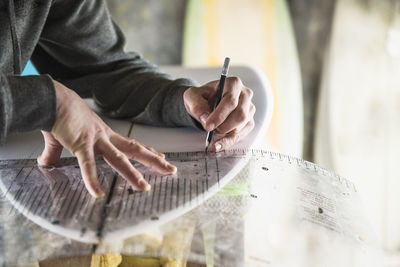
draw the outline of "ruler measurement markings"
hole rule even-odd
[[[119,200],[118,203],[118,208],[116,208],[116,216],[114,217],[118,217],[119,214],[121,210],[123,197],[124,191],[122,191],[122,195],[120,194],[117,195]],[[120,191],[116,188],[115,190],[118,191],[116,190]]]
[[[161,175],[159,186],[158,185],[159,189],[158,195],[157,208],[157,213],[159,212],[161,199],[161,193],[163,180],[164,180],[162,176]]]
[[[190,178],[189,183],[190,181],[189,185],[190,184],[189,188],[190,196],[190,203],[191,203],[193,198],[192,197],[192,181]]]
[[[89,222],[95,219],[96,218],[92,218],[94,213],[94,211],[97,207],[99,202],[97,202],[94,198],[93,200],[90,194],[89,197],[90,206],[88,206],[89,210],[90,208],[89,215],[87,218],[87,222]]]
[[[74,203],[77,190],[78,186],[80,183],[80,181],[77,181],[77,185],[75,185],[75,184],[75,180],[74,183],[71,185],[70,192],[72,190],[72,194],[72,198],[71,196],[70,200],[67,205],[67,208],[66,208],[64,213],[62,217],[65,218],[66,218],[69,212],[69,210],[71,206],[72,203]],[[73,191],[72,189],[74,188],[74,186],[76,187],[75,188]]]
[[[28,173],[24,178],[24,180],[21,185],[18,189],[17,193],[16,194],[16,201],[18,201],[19,195],[20,193],[21,195],[20,191],[23,191],[23,187],[22,184],[23,186],[26,182],[27,177],[28,177],[34,168],[33,166]]]
[[[133,217],[132,216],[133,211],[134,207],[134,204],[137,193],[137,191],[133,191],[131,199],[130,207],[129,212],[129,218]]]
[[[146,208],[147,202],[148,196],[149,198],[149,193],[147,192],[142,192],[143,195],[145,195],[144,200],[142,211],[142,213],[141,211],[142,215],[145,215]],[[148,183],[150,184],[151,180],[151,174],[148,179]],[[145,180],[145,175],[144,178]]]
[[[206,181],[202,180],[202,197],[204,201],[205,195],[204,197],[205,191],[205,182]]]
[[[30,211],[31,209],[31,213],[36,214],[37,207],[40,205],[40,202],[43,196],[44,195],[39,195],[42,193],[43,185],[39,185],[38,187],[39,189],[34,200],[31,202],[33,203],[29,209]],[[35,210],[33,210],[34,205],[35,206],[36,203],[37,205]],[[39,198],[36,202],[36,200],[39,196]]]
[[[154,199],[156,195],[157,185],[157,180],[158,176],[156,175],[155,174],[153,185],[152,199],[151,201],[150,214],[152,214],[154,210]]]
[[[144,201],[143,200],[145,193],[142,191],[139,192],[138,206],[136,208],[136,216],[139,216],[141,204],[142,206]]]
[[[30,191],[31,189],[32,191],[32,187],[28,187],[28,189],[26,190],[22,190],[21,188],[21,193],[18,197],[19,199],[20,195],[22,197],[21,201],[18,202],[17,201],[15,206],[17,207],[18,204],[19,207],[23,207],[23,205],[22,205],[25,200],[25,199]]]
[[[174,186],[174,178],[170,179],[172,180],[170,192],[170,201],[169,210],[172,210],[173,194]]]
[[[122,204],[122,209],[120,205],[120,207],[119,211],[117,215],[117,218],[121,218],[121,217],[123,213],[123,209],[124,211],[126,206],[125,198],[125,196],[128,195],[126,187],[127,185],[127,180],[124,179],[124,184],[122,192],[121,203],[122,201],[121,206]],[[124,206],[123,204],[125,204]]]
[[[199,180],[197,178],[196,181],[196,196],[197,202],[198,204],[199,196],[198,198],[199,194],[198,189],[198,184]]]
[[[38,201],[38,205],[37,205],[35,210],[33,212],[34,214],[38,214],[37,213],[39,209],[39,207],[43,206],[43,204],[41,205],[39,204],[41,204],[43,199],[47,192],[48,187],[42,186],[40,187],[43,188],[44,188],[43,194],[42,195]],[[47,203],[43,203],[45,204]]]
[[[296,161],[299,168],[301,166],[300,163],[299,159],[297,158],[296,157]]]
[[[168,175],[165,183],[165,190],[163,191],[164,193],[163,210],[165,213],[166,209],[167,195],[167,188],[169,176]]]
[[[32,214],[33,212],[31,211],[33,207],[36,203],[36,201],[40,194],[41,188],[42,190],[42,185],[39,186],[34,186],[36,187],[35,189],[35,193],[32,193],[34,197],[30,202],[29,204],[28,202],[29,208],[27,205],[27,210],[31,212]]]
[[[130,190],[132,190],[131,186],[130,185],[126,179],[125,182],[126,183],[124,193],[125,191],[124,198],[124,204],[123,209],[121,213],[121,218],[125,218],[126,216],[126,212],[130,210],[129,209],[128,207],[130,203],[131,198],[130,197]]]
[[[183,184],[184,182],[183,189],[183,206],[186,206],[186,178],[183,178]]]
[[[189,194],[186,194],[187,182],[185,177],[182,183],[179,178],[175,183],[174,178],[168,177],[164,185],[162,185],[162,180],[159,186],[157,184],[157,177],[154,178],[154,188],[151,194],[151,200],[149,199],[150,195],[146,196],[146,193],[135,193],[130,199],[130,194],[125,190],[127,186],[127,182],[125,180],[124,189],[121,195],[117,194],[121,201],[114,206],[118,205],[117,212],[117,217],[121,217],[129,206],[133,206],[137,197],[136,215],[141,207],[143,216],[148,212],[148,205],[151,214],[157,203],[157,213],[162,199],[164,199],[164,212],[173,208],[173,204],[175,201],[175,207],[178,208],[182,199],[180,195],[183,191],[183,204],[186,205],[186,198],[190,197],[189,203],[191,203],[194,196],[192,190],[196,192],[197,202],[199,202],[200,192],[205,199],[205,192],[209,189],[210,183],[214,186],[215,182],[214,176],[209,182],[208,175],[208,168],[213,169],[205,157],[205,163],[206,179],[199,180],[198,177],[193,177],[196,181],[196,186],[192,185],[192,179],[189,179],[190,187]],[[78,203],[81,198],[86,201],[89,193],[83,194],[85,186],[80,187],[81,182],[79,181],[75,189],[72,193],[72,197],[70,197],[72,188],[76,185],[74,181],[65,194],[66,188],[70,183],[69,179],[66,184],[56,182],[53,187],[57,189],[56,197],[60,190],[61,201],[54,203],[53,207],[62,206],[57,210],[57,215],[61,214],[65,217],[72,212],[73,214],[76,207],[91,206],[91,217],[95,208],[99,206],[100,202],[91,202],[90,199],[85,203]],[[30,176],[34,168],[33,166],[23,181],[23,185],[14,190],[13,187],[16,183],[12,181],[5,194],[17,191],[15,195],[16,199],[21,199],[20,203],[23,205],[23,209],[33,210],[34,214],[44,212],[46,206],[41,204],[45,198],[49,199],[52,191],[49,187],[47,189],[42,185],[31,188],[24,187],[27,180]],[[253,155],[260,153],[264,156],[263,150],[253,150],[235,149],[228,159],[238,159],[242,155],[246,155],[247,152]],[[297,161],[298,166],[304,169],[314,170],[318,175],[320,171],[324,174],[327,171],[323,169],[318,169],[316,165],[293,158],[293,162]],[[278,153],[269,152],[271,159],[275,160],[286,161],[290,164],[292,163],[292,158]],[[184,153],[173,153],[178,158],[182,158],[191,156],[198,157],[204,155],[199,152],[188,152]],[[353,189],[355,185],[344,179],[339,176],[329,175],[335,178],[346,187]],[[218,158],[215,158],[216,170],[216,176],[219,187],[220,185],[220,174]],[[15,177],[22,176],[28,168],[22,167]],[[103,174],[101,184],[105,184],[106,178]],[[223,160],[220,162],[224,172],[225,165]],[[152,176],[149,174],[149,184],[152,180]],[[212,159],[213,154],[210,152],[210,159]],[[112,190],[110,188],[109,193],[113,194]],[[104,208],[112,208],[110,205]],[[223,151],[225,156],[227,151]],[[169,201],[169,209],[167,209],[168,203]],[[136,198],[135,194],[139,194]],[[157,202],[156,196],[159,198]],[[176,200],[172,199],[176,196]],[[125,203],[124,199],[128,199]],[[32,175],[35,177],[38,175]],[[183,184],[183,188],[180,188]],[[64,211],[66,205],[66,210]]]
[[[176,204],[176,208],[178,208],[179,204],[179,188],[180,180],[181,179],[177,178],[177,195]]]
[[[84,211],[88,209],[90,201],[90,197],[89,193],[84,186],[85,189],[83,197],[82,203],[80,203],[80,206],[78,210],[80,210],[79,214],[77,216],[81,217],[82,219],[84,216],[87,220],[88,218],[89,217],[85,216],[87,214]]]
[[[18,190],[15,196],[15,200],[16,202],[19,200],[20,194],[21,196],[23,192],[27,190],[23,190],[22,185],[19,189],[18,187]]]
[[[55,217],[59,217],[60,213],[64,206],[64,204],[70,191],[70,189],[69,185],[70,181],[68,179],[60,195],[63,196],[64,196],[64,193],[67,188],[68,188],[68,190],[66,194],[66,197],[63,198],[62,197],[60,202],[61,202],[59,206],[60,206],[56,212]]]
[[[106,175],[103,174],[105,173],[102,173],[98,175],[98,179],[100,180],[100,185],[104,186],[104,184],[106,179]]]
[[[32,192],[34,189],[34,187],[30,187],[26,190],[23,191],[26,193],[24,193],[22,198],[20,202],[16,204],[21,208],[21,211],[19,212],[23,213],[26,206],[25,204],[24,206],[24,201],[27,205],[28,201],[29,197],[30,197]]]
[[[87,220],[89,223],[92,219],[92,217],[94,213],[94,211],[97,206],[96,204],[97,204],[96,200],[93,200],[91,196],[89,194],[89,203],[90,203],[88,207],[90,209],[89,214],[88,218],[87,216]]]
[[[32,197],[34,192],[36,191],[36,187],[34,185],[30,191],[28,191],[27,195],[28,197],[26,198],[25,205],[23,205],[23,202],[21,202],[22,206],[21,213],[23,213],[27,210],[27,206],[31,203],[29,202]]]
[[[209,188],[209,178],[207,174],[205,181],[206,183],[206,187],[208,191]]]
[[[9,192],[9,191],[13,185],[14,183],[18,178],[18,177],[24,168],[25,167],[22,167],[17,174],[13,179],[8,189],[7,189],[5,194],[3,195],[6,196]]]
[[[93,199],[90,194],[87,194],[88,198],[89,198],[88,205],[91,204],[90,210],[89,212],[89,216],[87,217],[87,221],[90,222],[94,213],[95,208],[97,207],[97,203],[99,203],[95,200],[97,199]],[[100,184],[103,186],[104,186],[105,178],[105,174],[104,176],[102,172],[101,174],[98,175],[98,179],[100,180]],[[115,176],[118,176],[118,173],[114,172],[113,175],[114,175],[113,178],[115,178]],[[111,191],[111,187],[110,190],[108,193],[108,195],[109,195]],[[114,180],[113,181],[114,183]]]
[[[82,194],[85,187],[81,180],[80,182],[79,180],[78,186],[79,192],[78,197],[71,209],[72,213],[70,216],[74,218],[76,218],[77,217],[79,213],[79,209],[77,209],[77,207],[81,201]]]
[[[110,204],[114,194],[115,190],[116,183],[119,176],[120,175],[116,172],[115,172],[107,198],[100,215],[100,219],[99,224],[97,228],[97,232],[96,236],[100,238],[101,238],[103,234],[103,230],[105,226],[106,219],[109,213],[109,204]]]
[[[85,188],[84,183],[82,180],[79,180],[77,186],[75,190],[74,200],[73,203],[70,208],[70,211],[66,213],[66,215],[67,217],[76,218],[79,213],[79,209],[77,209],[78,204],[81,202],[82,195]]]
[[[49,202],[51,194],[51,191],[49,187],[48,186],[45,195],[45,200],[44,203],[46,204],[41,206],[39,212],[38,210],[38,215],[41,216],[47,217],[47,215],[49,211],[52,207],[53,203],[51,202]]]
[[[218,160],[216,157],[215,161],[216,165],[217,179],[218,187],[220,187],[220,174]]]
[[[41,215],[44,211],[45,212],[44,216],[47,217],[48,214],[50,209],[54,206],[55,203],[51,202],[53,203],[46,209],[41,209],[40,213]],[[58,192],[61,187],[63,183],[63,181],[60,182],[62,183],[55,182],[55,184],[56,188],[54,197],[57,196]],[[48,193],[45,203],[49,202],[51,195],[51,188],[49,185],[48,189]]]

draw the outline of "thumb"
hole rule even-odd
[[[37,159],[39,165],[51,165],[57,162],[59,159],[61,155],[63,148],[63,146],[56,140],[52,134],[48,132],[42,131],[45,143],[45,147],[42,153]]]
[[[195,92],[195,88],[190,88],[194,90],[186,95],[184,99],[185,105],[188,112],[191,116],[201,123],[204,128],[206,124],[206,122],[208,117],[211,112],[211,110],[207,99],[205,99],[201,93],[199,91]]]

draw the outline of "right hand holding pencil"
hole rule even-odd
[[[213,81],[199,87],[192,87],[186,90],[184,94],[184,101],[187,112],[200,123],[206,131],[210,131],[214,130],[217,135],[222,137],[212,144],[212,150],[216,152],[227,149],[237,143],[250,133],[254,126],[254,121],[255,107],[252,101],[253,94],[252,90],[243,85],[242,81],[237,77],[227,77],[225,83],[221,101],[214,111],[212,111],[218,87],[219,80]]]

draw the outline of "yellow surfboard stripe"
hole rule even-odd
[[[275,20],[276,22],[275,13],[275,0],[263,0],[263,7],[265,15],[264,18],[265,27],[264,28],[268,37],[269,41],[269,46],[266,47],[267,51],[266,56],[266,63],[267,61],[265,72],[270,82],[273,92],[275,101],[274,104],[273,114],[270,125],[268,131],[266,135],[266,139],[276,146],[279,146],[280,141],[279,128],[279,99],[277,98],[276,87],[276,68],[277,64],[276,57],[276,35],[275,28],[276,30]]]
[[[215,28],[216,22],[216,1],[214,0],[204,0],[205,11],[204,14],[204,21],[207,29],[206,34],[207,42],[206,42],[208,55],[207,60],[209,66],[217,66],[220,64],[221,60],[217,57],[216,48],[217,41],[216,26]]]

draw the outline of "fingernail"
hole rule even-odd
[[[105,196],[105,194],[101,189],[97,188],[95,190],[96,197],[95,195],[96,198],[101,198]]]
[[[147,181],[143,179],[141,180],[140,180],[139,184],[143,190],[144,191],[149,191],[151,189],[151,185],[146,182]]]
[[[206,113],[200,116],[200,121],[204,124],[206,124],[206,121],[209,115],[210,114]]]
[[[215,126],[214,124],[210,124],[208,127],[208,129],[209,131],[214,130]]]
[[[166,157],[164,153],[160,153],[160,155],[163,159],[164,158]]]
[[[177,170],[176,166],[172,165],[170,165],[171,173],[171,174],[175,174],[177,171]]]
[[[39,166],[43,165],[41,161],[41,155],[37,157],[37,162]]]
[[[219,152],[221,150],[222,146],[220,143],[217,143],[215,146],[216,152]]]

